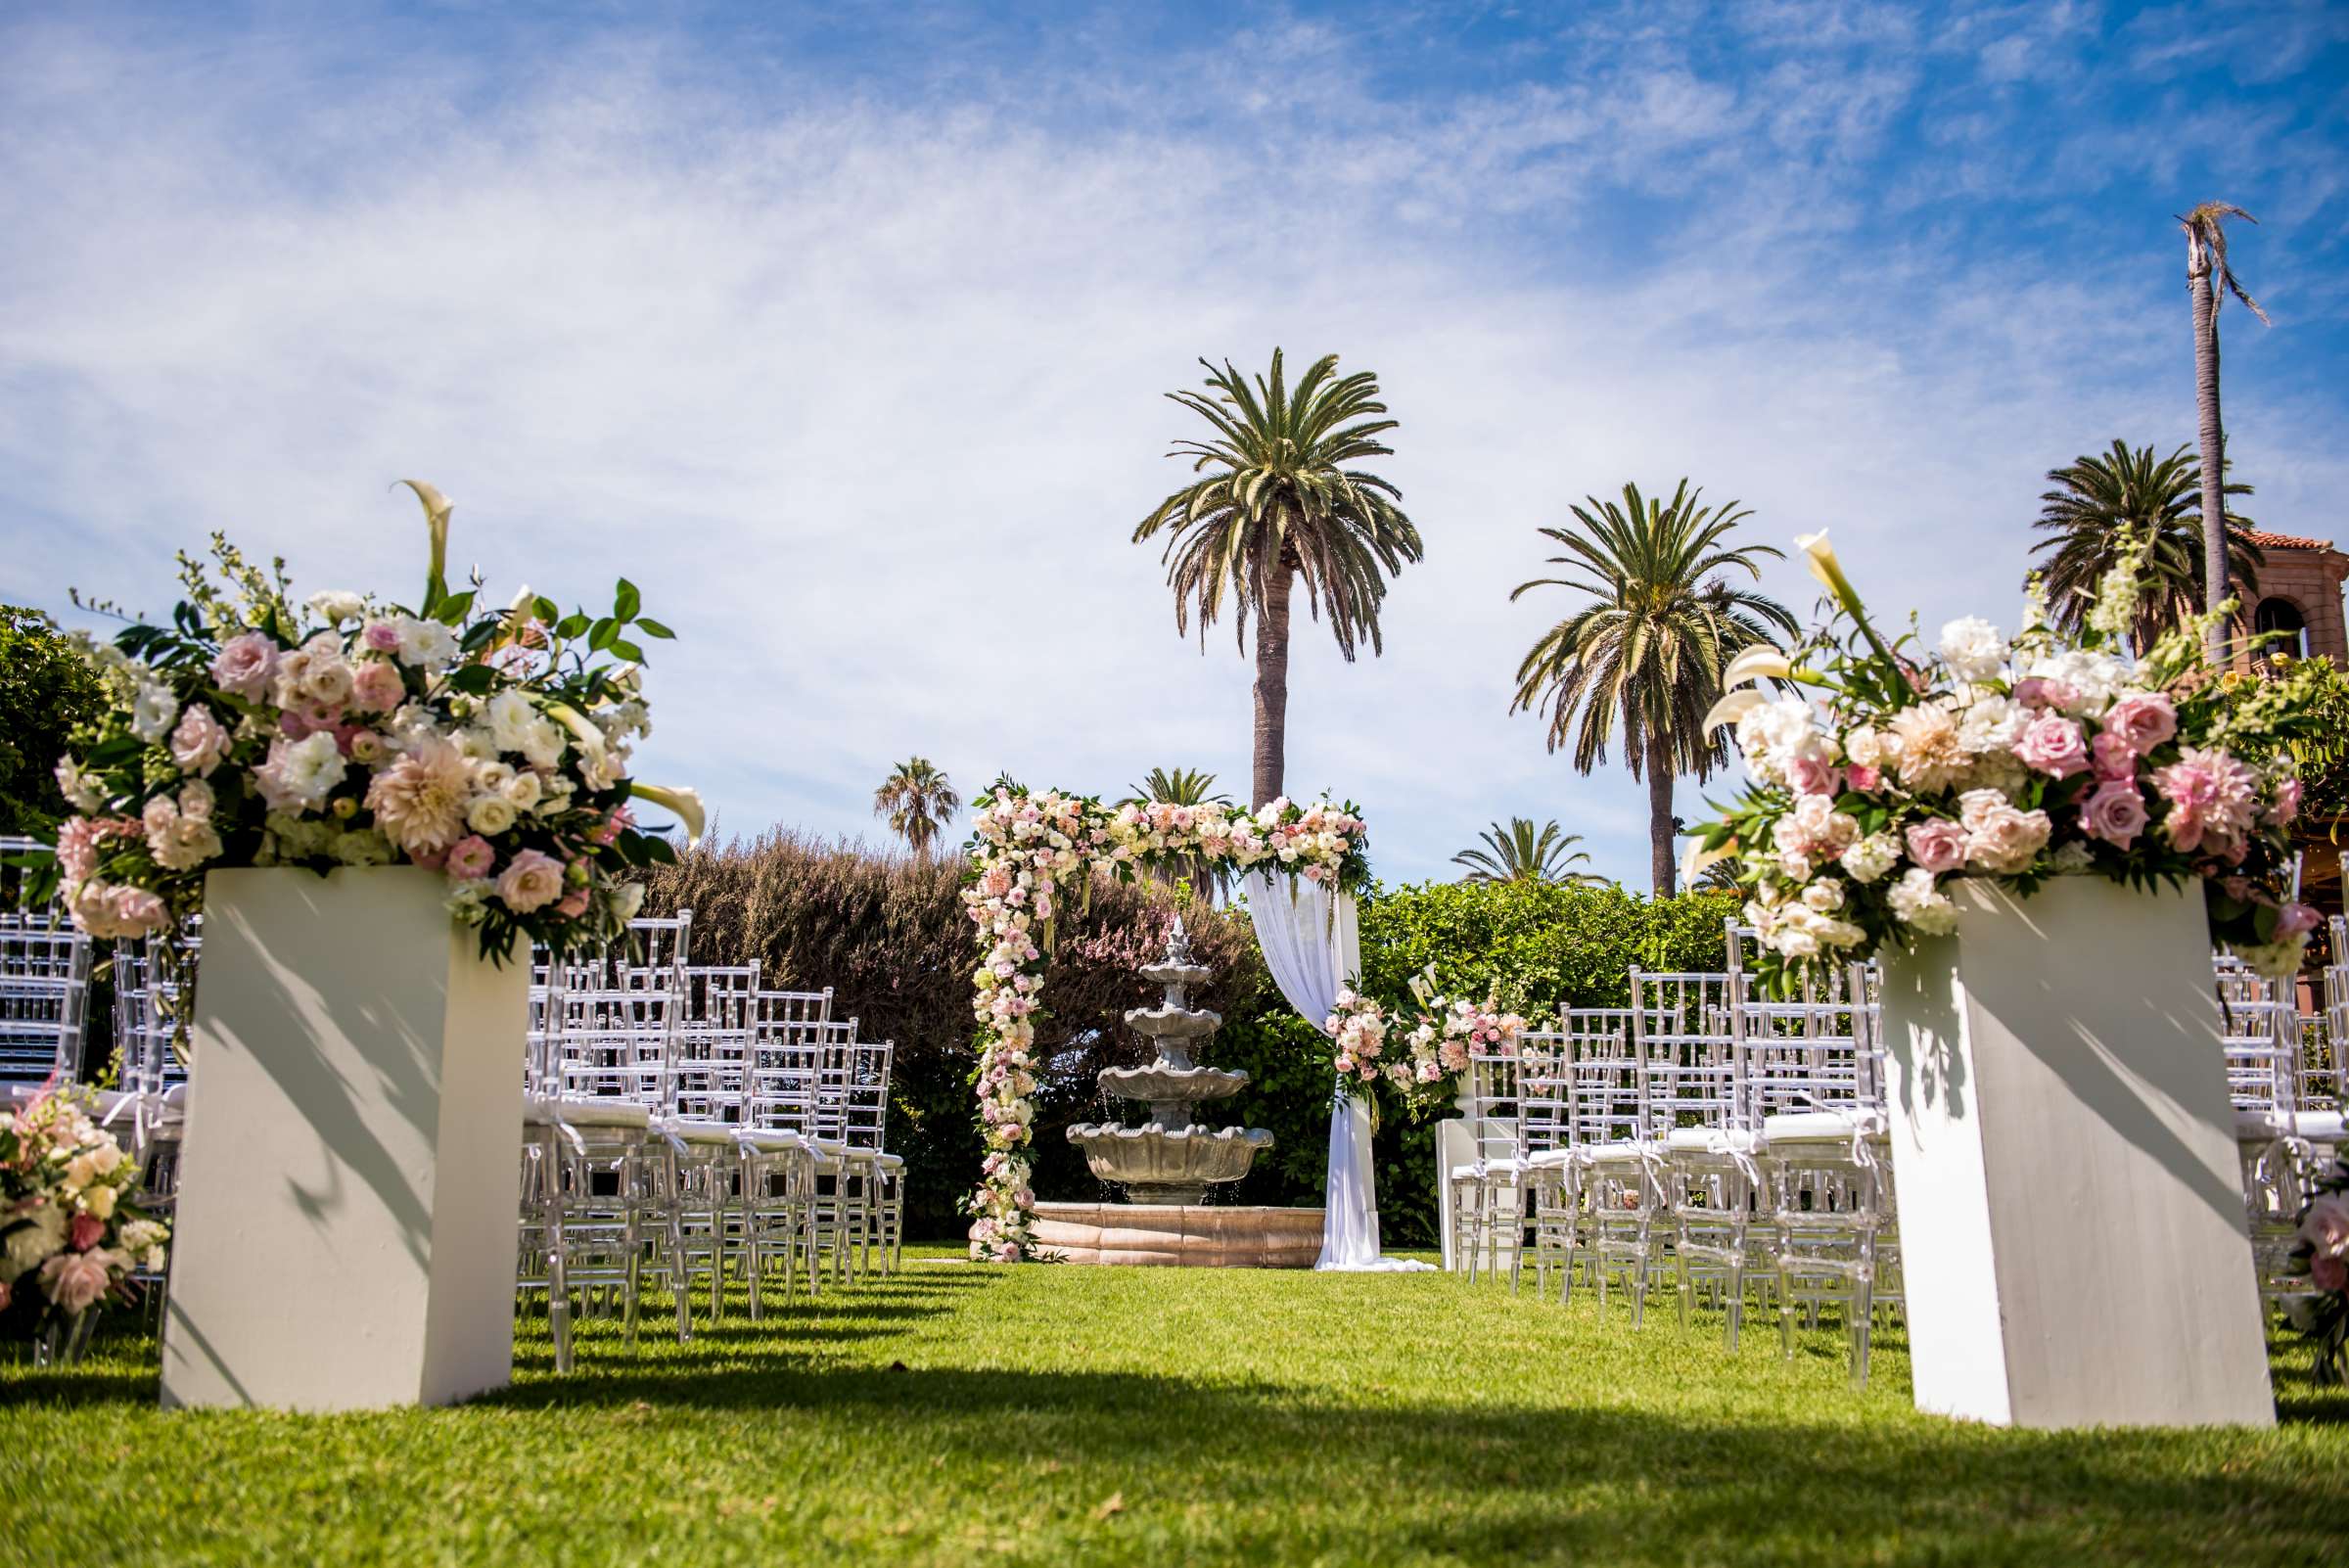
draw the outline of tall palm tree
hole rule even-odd
[[[1326,604],[1332,632],[1349,662],[1365,635],[1374,654],[1383,650],[1378,616],[1388,576],[1421,558],[1421,536],[1400,507],[1401,492],[1387,481],[1349,465],[1393,452],[1377,438],[1394,428],[1372,372],[1336,375],[1337,355],[1323,356],[1290,390],[1277,347],[1267,375],[1251,383],[1226,361],[1221,371],[1204,359],[1207,393],[1180,390],[1166,395],[1213,426],[1212,440],[1177,439],[1169,455],[1189,458],[1202,478],[1168,496],[1133,531],[1134,543],[1168,532],[1164,561],[1181,631],[1195,601],[1203,645],[1207,627],[1229,603],[1243,652],[1251,614],[1257,616],[1253,804],[1260,806],[1283,792],[1290,609],[1294,580],[1302,577],[1315,620]]]
[[[963,805],[945,773],[918,755],[897,764],[874,796],[874,813],[887,819],[892,831],[904,838],[917,855],[929,853],[941,830],[950,821]]]
[[[1605,882],[1596,872],[1571,868],[1589,864],[1589,853],[1571,848],[1582,841],[1582,835],[1564,834],[1554,819],[1538,829],[1529,818],[1512,817],[1505,828],[1497,821],[1478,836],[1487,848],[1465,850],[1452,857],[1452,862],[1468,868],[1463,883],[1537,882],[1555,885]]]
[[[2202,483],[2202,548],[2205,603],[2215,605],[2228,596],[2229,567],[2222,489],[2225,444],[2220,393],[2219,310],[2225,295],[2232,293],[2266,325],[2270,319],[2239,283],[2229,265],[2224,223],[2233,216],[2257,224],[2250,214],[2230,203],[2205,202],[2179,218],[2188,242],[2188,278],[2194,338],[2199,454]],[[2214,625],[2210,635],[2214,660],[2220,656],[2225,631]]]
[[[1782,553],[1769,546],[1728,546],[1723,541],[1739,520],[1752,515],[1733,501],[1719,508],[1702,506],[1683,478],[1669,504],[1643,497],[1635,484],[1625,484],[1622,506],[1592,497],[1571,509],[1579,527],[1539,530],[1569,553],[1548,558],[1577,576],[1530,580],[1513,591],[1511,601],[1538,586],[1556,585],[1589,596],[1587,603],[1541,637],[1520,663],[1512,711],[1547,711],[1550,751],[1572,739],[1574,767],[1587,775],[1602,764],[1620,724],[1625,762],[1648,786],[1653,888],[1659,897],[1671,895],[1675,882],[1673,786],[1678,772],[1692,771],[1700,781],[1726,761],[1726,741],[1702,730],[1702,716],[1720,694],[1722,671],[1739,650],[1796,630],[1787,608],[1754,590],[1736,588],[1719,574],[1739,571],[1759,579],[1759,559]]]
[[[1227,795],[1212,793],[1217,775],[1195,769],[1154,767],[1140,784],[1129,787],[1133,801],[1194,807],[1211,803],[1229,805]],[[1164,868],[1163,881],[1187,880],[1195,894],[1216,903],[1227,893],[1227,868],[1224,862],[1203,855],[1186,856],[1180,864]]]
[[[2116,438],[2106,454],[2084,454],[2046,477],[2055,487],[2043,494],[2043,511],[2033,527],[2051,535],[2033,546],[2033,555],[2045,554],[2044,580],[2059,629],[2075,633],[2084,625],[2101,580],[2118,561],[2123,529],[2148,551],[2142,578],[2142,598],[2134,636],[2139,650],[2203,607],[2201,509],[2204,489],[2200,468],[2185,443],[2158,461],[2151,446],[2133,448]],[[2253,524],[2230,509],[2227,518],[2229,576],[2253,587],[2264,557],[2250,536]],[[2227,495],[2249,495],[2252,486],[2234,482],[2222,486]]]

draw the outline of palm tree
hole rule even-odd
[[[1178,630],[1184,630],[1195,600],[1202,635],[1229,601],[1240,645],[1245,651],[1250,614],[1257,616],[1253,804],[1259,806],[1283,793],[1290,607],[1294,579],[1302,577],[1315,620],[1326,603],[1332,632],[1349,662],[1365,634],[1374,654],[1382,650],[1378,613],[1389,576],[1421,557],[1421,537],[1400,507],[1401,491],[1373,474],[1347,465],[1392,453],[1377,438],[1399,426],[1386,412],[1372,372],[1336,376],[1337,355],[1324,356],[1289,390],[1277,347],[1267,376],[1251,383],[1226,361],[1221,371],[1205,360],[1207,393],[1185,391],[1166,394],[1214,426],[1213,440],[1178,439],[1169,455],[1191,458],[1193,472],[1208,475],[1168,496],[1133,531],[1134,543],[1169,532],[1162,560],[1175,596]]]
[[[893,832],[904,838],[916,854],[928,854],[940,831],[954,817],[962,803],[945,773],[918,755],[897,764],[874,796],[874,814],[886,817]]]
[[[1229,805],[1228,796],[1211,792],[1217,775],[1194,769],[1154,767],[1141,783],[1130,787],[1133,801],[1194,807],[1209,804]],[[1162,880],[1172,883],[1178,878],[1188,881],[1194,893],[1214,902],[1221,901],[1227,891],[1227,867],[1224,862],[1203,855],[1185,856],[1179,864],[1163,867]]]
[[[1512,817],[1505,828],[1497,821],[1479,837],[1488,848],[1465,850],[1452,857],[1453,863],[1469,868],[1461,881],[1471,883],[1537,882],[1555,885],[1605,882],[1596,872],[1572,870],[1576,864],[1589,865],[1589,853],[1570,848],[1582,842],[1582,835],[1563,834],[1554,819],[1537,829],[1529,818]]]
[[[1683,770],[1702,780],[1726,760],[1726,742],[1702,729],[1702,716],[1720,694],[1722,671],[1739,650],[1796,629],[1786,608],[1759,592],[1736,588],[1718,574],[1740,570],[1759,579],[1759,558],[1780,556],[1773,547],[1724,545],[1735,523],[1751,514],[1736,503],[1705,508],[1683,479],[1668,505],[1644,498],[1635,484],[1624,485],[1622,507],[1587,496],[1588,505],[1570,508],[1581,527],[1539,530],[1570,553],[1548,559],[1581,575],[1526,581],[1511,593],[1512,601],[1535,587],[1556,584],[1589,596],[1589,601],[1540,638],[1520,663],[1511,712],[1547,710],[1549,750],[1573,740],[1573,764],[1584,775],[1603,764],[1620,723],[1626,763],[1649,788],[1652,887],[1661,898],[1675,889],[1673,781]]]
[[[2117,438],[2105,454],[2085,454],[2046,476],[2054,488],[2043,494],[2043,510],[2034,527],[2052,535],[2033,546],[2033,555],[2048,554],[2043,577],[2058,628],[2076,634],[2085,623],[2101,580],[2117,562],[2125,530],[2137,548],[2148,548],[2141,580],[2143,597],[2134,635],[2141,652],[2162,633],[2203,608],[2200,511],[2203,501],[2202,472],[2185,443],[2158,462],[2151,447],[2133,448]],[[2253,586],[2264,558],[2250,536],[2252,523],[2230,510],[2227,517],[2229,576]],[[2250,495],[2252,486],[2234,482],[2223,486],[2227,495]]]
[[[2264,323],[2270,319],[2239,283],[2229,265],[2224,221],[2233,216],[2256,224],[2256,219],[2234,204],[2206,202],[2179,218],[2188,241],[2188,278],[2194,337],[2199,453],[2202,482],[2202,561],[2205,604],[2216,605],[2228,596],[2229,569],[2222,489],[2225,444],[2220,394],[2219,310],[2225,295],[2231,292]],[[2221,657],[2225,632],[2215,624],[2210,633],[2212,659]]]

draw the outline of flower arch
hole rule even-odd
[[[979,1058],[975,1084],[986,1151],[979,1184],[963,1205],[970,1217],[971,1257],[1008,1264],[1033,1257],[1034,1199],[1029,1154],[1036,1085],[1034,1048],[1045,966],[1061,899],[1071,891],[1083,901],[1096,875],[1130,880],[1146,869],[1214,863],[1241,871],[1265,869],[1355,891],[1368,881],[1363,823],[1354,804],[1272,802],[1253,811],[1217,804],[1129,803],[1111,807],[1094,798],[1025,788],[1000,780],[978,805],[963,898],[981,952],[973,977]]]

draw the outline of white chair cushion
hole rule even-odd
[[[2283,1136],[2288,1128],[2283,1114],[2271,1107],[2236,1108],[2234,1115],[2235,1134],[2238,1142],[2266,1143]]]
[[[2296,1117],[2297,1133],[2300,1137],[2313,1143],[2337,1145],[2349,1139],[2349,1132],[2345,1132],[2343,1111],[2326,1111],[2303,1112]]]
[[[781,1153],[802,1149],[806,1143],[797,1132],[785,1130],[745,1129],[738,1131],[738,1139],[744,1147],[756,1153]]]
[[[1667,1153],[1697,1153],[1719,1155],[1753,1152],[1760,1139],[1750,1130],[1700,1127],[1672,1129],[1667,1134],[1664,1144]]]
[[[1816,1110],[1807,1112],[1785,1113],[1767,1116],[1763,1124],[1763,1138],[1766,1143],[1830,1142],[1848,1144],[1856,1134],[1877,1135],[1883,1131],[1883,1119],[1877,1112],[1869,1111]]]
[[[608,1097],[567,1095],[563,1096],[532,1096],[526,1098],[524,1121],[529,1125],[547,1126],[559,1121],[577,1128],[613,1128],[644,1130],[651,1124],[648,1108],[633,1102]]]
[[[701,1118],[673,1117],[663,1123],[664,1130],[688,1144],[701,1147],[735,1147],[742,1129],[738,1125]]]

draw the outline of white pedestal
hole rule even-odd
[[[2274,1408],[2212,985],[2209,936],[2199,888],[2143,895],[2096,878],[2056,878],[2026,902],[1959,879],[1949,886],[1962,912],[1958,934],[1888,957],[1884,1012],[1902,1255],[1916,1406],[1924,1410],[2017,1426],[2273,1424]]]
[[[258,1407],[320,1411],[450,1402],[511,1381],[528,969],[524,955],[501,970],[479,958],[476,934],[450,921],[442,875],[406,867],[340,870],[327,877],[287,869],[218,871],[208,876],[171,1285],[161,1353],[164,1407]]]

